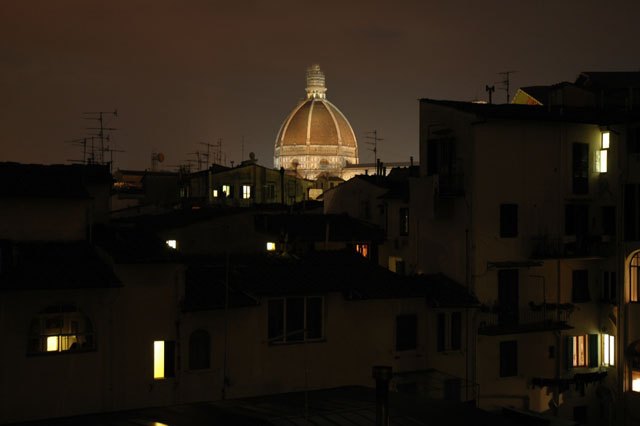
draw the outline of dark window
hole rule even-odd
[[[307,334],[307,339],[320,339],[322,336],[322,298],[318,297],[308,297],[307,300],[306,324]]]
[[[500,343],[500,377],[509,377],[517,375],[517,341],[505,341]]]
[[[576,303],[590,302],[590,298],[588,278],[588,270],[574,270],[572,273],[572,301]]]
[[[585,143],[573,143],[573,194],[588,194],[588,174],[589,152],[589,146]]]
[[[395,264],[396,271],[395,272],[399,275],[405,275],[405,261],[403,260],[397,260]]]
[[[461,319],[461,312],[452,312],[451,317],[451,350],[460,350],[461,346],[461,332],[462,328]]]
[[[273,299],[269,300],[268,305],[268,337],[269,343],[300,342],[307,340],[320,340],[323,336],[323,297],[291,297],[293,298]]]
[[[598,338],[598,334],[589,334],[588,337],[588,367],[593,368],[598,367],[598,355],[599,351]]]
[[[268,338],[269,342],[279,342],[284,341],[284,299],[276,299],[268,301]]]
[[[637,233],[638,225],[637,202],[640,195],[636,196],[637,192],[636,188],[640,185],[632,184],[624,184],[624,213],[623,217],[624,229],[624,239],[627,241],[634,241],[638,239]]]
[[[518,204],[500,204],[500,237],[504,238],[508,238],[517,237],[518,233]]]
[[[408,235],[409,231],[409,209],[407,208],[401,208],[400,207],[399,212],[400,230],[399,228],[400,235]]]
[[[436,140],[427,140],[427,175],[430,176],[438,174],[439,168],[439,142],[436,138]]]
[[[276,196],[275,191],[275,184],[271,183],[268,183],[266,187],[266,198],[269,200],[273,200],[275,197]]]
[[[588,205],[570,204],[565,206],[565,235],[572,235],[583,236],[588,235],[589,228],[588,211]]]
[[[616,216],[615,212],[616,212],[615,206],[603,206],[602,210],[603,220],[602,227],[603,225],[603,233],[606,235],[614,236],[616,232]]]
[[[446,313],[439,313],[437,319],[437,351],[441,352],[445,350],[446,336]]]
[[[204,330],[197,330],[192,333],[189,339],[189,369],[191,370],[206,369],[210,367],[210,340],[209,333]]]
[[[617,288],[616,290],[617,282],[617,276],[616,272],[610,271],[604,271],[602,278],[602,291],[601,300],[607,302],[612,303],[616,303],[617,295]]]
[[[286,341],[302,341],[304,338],[304,324],[305,320],[304,315],[304,298],[286,298]]]
[[[400,315],[396,317],[396,351],[416,350],[417,346],[417,315],[414,314],[410,315]]]
[[[518,271],[514,269],[512,270],[502,270],[498,271],[498,316],[499,324],[503,325],[507,324],[517,324],[519,320],[519,294]]]
[[[457,378],[451,379],[444,379],[444,399],[452,401],[461,401],[461,379]]]

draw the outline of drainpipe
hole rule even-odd
[[[389,403],[388,399],[389,387],[389,383],[392,377],[392,368],[389,366],[374,366],[372,369],[372,376],[376,381],[376,426],[389,426]]]

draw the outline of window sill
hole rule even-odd
[[[27,352],[26,355],[28,357],[52,357],[60,355],[67,355],[80,354],[97,352],[97,348],[92,348],[90,349],[82,349],[63,351],[38,352]]]

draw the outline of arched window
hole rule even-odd
[[[189,370],[208,369],[210,365],[210,340],[209,333],[204,330],[196,330],[191,335],[189,339]]]
[[[29,333],[27,352],[31,354],[48,353],[71,352],[91,350],[95,349],[95,337],[92,325],[88,317],[84,314],[73,304],[61,304],[48,307],[39,313],[31,322]]]
[[[640,252],[637,252],[632,258],[630,264],[630,273],[629,278],[630,288],[631,292],[630,297],[631,302],[640,302]]]

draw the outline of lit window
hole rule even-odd
[[[363,257],[368,258],[368,244],[367,244],[361,243],[363,244],[356,244],[356,251],[363,256]]]
[[[228,198],[231,197],[231,189],[230,185],[222,185],[222,192],[224,195],[224,196]]]
[[[603,366],[613,366],[615,363],[614,358],[615,360],[615,337],[612,335],[604,334],[602,335],[603,343],[603,349],[602,353],[603,357]]]
[[[242,188],[242,197],[243,199],[247,199],[251,198],[251,186],[249,185],[243,185]]]
[[[597,172],[602,173],[606,173],[607,171],[607,153],[608,151],[603,149],[598,151],[597,163],[596,166]]]
[[[212,192],[213,198],[218,198],[219,194],[217,189],[213,189]]]
[[[268,242],[267,241],[266,246],[267,251],[274,251],[276,250],[276,246],[275,242]]]
[[[165,361],[164,358],[164,354],[165,348],[164,341],[154,341],[154,379],[159,379],[164,378],[164,365]]]
[[[323,339],[323,297],[292,297],[290,298],[271,299],[268,303],[268,339],[269,343],[276,343],[314,341]]]
[[[607,149],[609,148],[610,144],[610,132],[603,132],[602,135],[602,149],[606,150]]]
[[[590,335],[580,335],[568,337],[568,368],[579,367],[598,367],[598,334],[592,334]]]
[[[638,370],[633,370],[632,373],[632,391],[635,392],[640,392],[640,371]]]
[[[58,352],[58,336],[50,336],[48,337],[47,338],[47,351],[50,352],[54,351]]]
[[[177,249],[177,241],[175,240],[166,240],[166,245],[173,249]]]
[[[27,350],[29,354],[44,353],[73,352],[94,349],[94,335],[91,323],[88,317],[78,310],[75,305],[55,305],[48,308],[39,313],[37,317],[32,320],[29,333]]]

